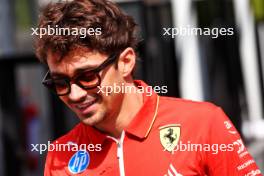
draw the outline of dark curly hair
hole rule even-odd
[[[88,35],[84,38],[79,35],[81,34],[73,35],[45,35],[36,37],[35,43],[36,53],[37,56],[40,61],[46,63],[47,55],[47,51],[57,52],[62,56],[66,55],[69,51],[75,47],[82,46],[95,50],[101,53],[108,54],[116,53],[120,52],[126,48],[129,47],[136,49],[138,42],[136,31],[137,25],[131,16],[127,15],[118,8],[117,5],[110,1],[106,0],[75,0],[71,1],[62,1],[55,3],[50,3],[43,8],[40,15],[38,29],[45,28],[75,28],[79,29],[84,28],[88,29],[92,28],[96,29],[101,28],[101,35]]]

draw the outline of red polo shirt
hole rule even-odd
[[[150,97],[143,93],[144,104],[134,118],[129,126],[123,132],[120,139],[115,139],[100,132],[92,127],[86,126],[81,123],[74,127],[70,132],[53,142],[53,144],[68,144],[83,145],[87,146],[86,150],[57,151],[49,151],[47,156],[45,168],[45,176],[59,176],[70,175],[89,176],[115,176],[119,175],[124,176],[192,176],[196,175],[221,176],[252,176],[261,175],[260,171],[252,158],[246,149],[237,131],[230,121],[221,109],[210,103],[205,103],[189,101],[175,98],[161,97],[154,93]],[[146,87],[148,86],[141,81],[136,81],[136,84]]]

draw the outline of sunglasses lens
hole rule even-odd
[[[82,88],[88,88],[86,89],[93,88],[94,88],[100,84],[100,79],[98,75],[94,73],[88,72],[86,73],[84,73],[78,77],[77,81],[84,87]]]
[[[53,80],[53,82],[54,88],[57,94],[60,95],[66,94],[69,90],[69,86],[66,80],[62,79],[57,79]]]

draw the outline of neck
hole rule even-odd
[[[135,116],[136,114],[140,109],[143,104],[143,95],[140,93],[125,93],[123,99],[122,103],[118,112],[116,113],[111,114],[111,117],[106,118],[110,121],[104,123],[97,127],[99,130],[103,131],[112,136],[116,138],[120,138],[122,131],[128,126]],[[126,86],[135,86],[134,83],[127,83]]]

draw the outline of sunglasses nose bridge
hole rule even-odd
[[[74,101],[78,101],[80,100],[87,95],[87,90],[84,89],[79,85],[73,82],[70,82],[69,88],[70,88],[68,96],[70,100],[74,102]]]

